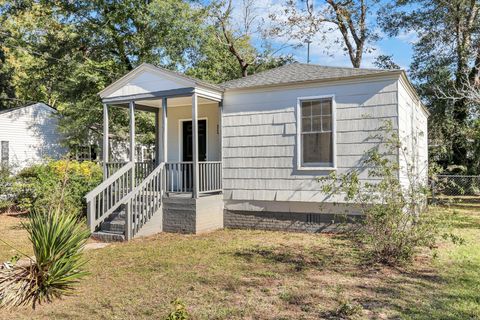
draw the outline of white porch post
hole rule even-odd
[[[193,146],[192,150],[193,154],[192,156],[193,168],[193,187],[192,198],[198,198],[199,192],[199,188],[198,155],[198,98],[196,93],[193,93],[192,98],[192,146]]]
[[[161,154],[160,150],[161,142],[160,144],[161,139],[160,134],[161,134],[160,125],[160,109],[158,108],[155,112],[155,167],[159,165],[161,162]]]
[[[162,162],[167,162],[168,160],[168,151],[167,147],[168,143],[167,131],[168,127],[167,110],[167,98],[163,96],[162,101],[162,158],[161,156]]]
[[[102,155],[103,163],[103,178],[105,181],[108,177],[108,171],[107,164],[109,160],[109,121],[108,110],[108,106],[107,104],[103,104],[103,144],[102,149],[103,157]]]
[[[135,115],[134,113],[135,109],[135,105],[134,101],[130,101],[129,106],[130,126],[129,130],[130,134],[130,153],[129,158],[130,162],[135,162]],[[133,167],[132,172],[131,180],[131,184],[132,190],[135,186],[135,167]]]
[[[220,189],[224,190],[223,189],[223,132],[222,128],[223,124],[223,100],[219,102],[219,108],[218,113],[219,113],[218,117],[219,129],[220,152],[220,171],[219,175],[220,182],[219,180]]]

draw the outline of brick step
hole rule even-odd
[[[93,233],[92,234],[91,238],[104,242],[118,242],[125,241],[125,237],[123,234],[123,230],[122,233],[110,232],[98,231]]]

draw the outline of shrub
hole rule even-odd
[[[89,232],[86,228],[84,223],[79,223],[77,216],[60,211],[46,213],[32,212],[29,216],[29,223],[25,225],[34,249],[35,260],[27,267],[14,266],[0,271],[0,307],[13,307],[31,304],[35,306],[44,302],[50,302],[55,298],[72,293],[73,286],[87,273],[81,269],[85,263],[81,252],[84,245],[89,236]]]
[[[385,154],[381,154],[378,147],[366,152],[362,167],[367,169],[369,180],[365,181],[359,178],[359,170],[353,170],[345,174],[332,174],[325,178],[320,178],[323,191],[332,194],[343,195],[345,201],[359,205],[363,217],[362,222],[357,234],[372,261],[391,265],[411,261],[416,249],[423,246],[432,247],[436,236],[436,227],[433,219],[427,214],[422,214],[426,206],[427,193],[428,191],[425,179],[419,174],[414,166],[416,162],[406,151],[398,137],[393,131],[390,123],[386,123],[382,129],[387,132],[384,142],[388,149]],[[401,181],[398,174],[400,169],[399,162],[387,156],[398,153],[403,162],[408,181]]]
[[[0,165],[0,213],[5,211],[11,208],[14,204],[12,192],[12,184],[13,180],[11,171],[9,167]]]
[[[190,319],[190,316],[187,309],[186,308],[185,304],[178,298],[174,300],[171,303],[174,308],[174,310],[170,313],[168,315],[165,320],[186,320]]]
[[[52,203],[58,203],[60,196],[64,210],[77,215],[83,215],[86,210],[86,205],[83,197],[101,182],[102,178],[102,171],[99,165],[95,163],[86,161],[81,162],[66,160],[58,160],[56,161],[51,161],[45,164],[34,165],[23,170],[18,174],[14,188],[16,196],[16,202],[19,208],[23,210],[34,211],[40,211],[44,208],[50,207]],[[57,192],[61,187],[63,194]]]

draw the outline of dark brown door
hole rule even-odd
[[[193,161],[193,147],[192,140],[193,142],[192,131],[192,121],[183,121],[182,136],[183,146],[182,157],[182,161]],[[207,131],[207,120],[198,120],[198,155],[199,161],[206,161]]]

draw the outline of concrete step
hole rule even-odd
[[[123,231],[122,233],[110,232],[98,231],[93,233],[92,234],[91,238],[104,242],[118,242],[125,241],[125,236],[123,235]]]

